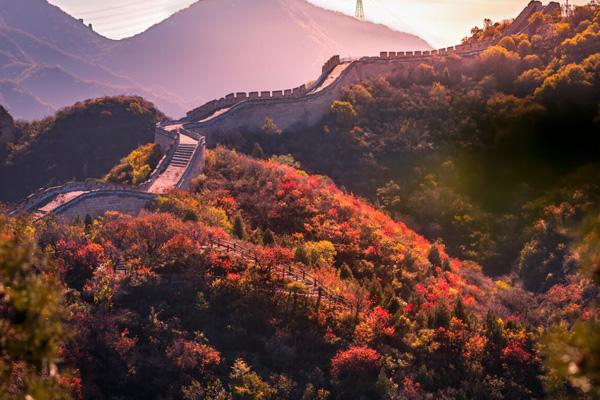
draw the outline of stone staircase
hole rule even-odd
[[[170,163],[171,166],[186,168],[188,165],[197,147],[197,144],[188,144],[180,143],[176,149]]]

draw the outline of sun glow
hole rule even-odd
[[[469,34],[471,28],[482,23],[482,16],[495,20],[500,20],[516,16],[527,4],[529,0],[472,0],[466,1],[446,0],[423,1],[419,0],[363,0],[366,20],[384,24],[396,30],[412,33],[422,37],[435,47],[455,44]],[[84,19],[85,23],[92,23],[97,32],[110,38],[119,39],[135,35],[145,30],[179,10],[193,4],[197,0],[90,0],[83,2],[79,0],[48,0],[73,16]],[[355,15],[356,2],[352,0],[306,0],[314,4],[350,15]],[[575,0],[574,4],[584,4],[586,0]]]

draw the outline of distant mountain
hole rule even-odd
[[[39,39],[55,46],[66,52],[81,55],[95,55],[113,41],[98,34],[73,17],[63,11],[58,7],[50,4],[45,0],[0,0],[0,27],[3,21],[8,26],[26,32]]]
[[[358,20],[340,13],[327,10],[313,5],[304,0],[201,0],[135,37],[117,42],[100,60],[102,64],[124,75],[134,76],[144,84],[159,83],[195,105],[233,91],[282,89],[292,87],[317,77],[323,64],[331,55],[354,56],[375,55],[385,49],[411,50],[431,48],[426,42],[416,36],[394,31],[384,26]]]
[[[37,119],[50,115],[59,109],[80,100],[104,96],[137,94],[154,101],[160,100],[162,108],[172,114],[177,115],[184,112],[186,108],[182,100],[162,89],[157,85],[141,85],[131,78],[115,73],[95,61],[99,54],[114,45],[114,41],[104,38],[76,19],[44,0],[0,0],[0,104],[4,105],[17,119]]]
[[[19,114],[14,114],[19,118],[29,120],[35,119],[52,114],[55,108],[40,99],[29,91],[10,81],[0,81],[0,104],[11,110],[19,110]]]
[[[203,102],[233,91],[286,89],[316,78],[323,64],[331,55],[354,56],[375,55],[381,50],[395,49],[402,50],[429,49],[429,45],[418,37],[317,7],[303,0],[201,0],[133,38],[116,41],[102,37],[80,21],[44,0],[0,0],[0,102],[17,118],[39,118],[76,101],[105,95],[134,94],[146,97],[171,116],[176,117]]]

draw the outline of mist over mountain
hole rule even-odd
[[[131,38],[118,41],[108,39],[98,34],[80,21],[44,0],[0,0],[0,80],[3,84],[2,104],[17,118],[40,118],[75,101],[105,95],[134,94],[141,95],[154,102],[169,115],[176,117],[201,103],[233,91],[282,89],[292,87],[316,78],[324,61],[334,54],[345,56],[360,56],[377,54],[382,49],[412,50],[429,48],[428,44],[418,37],[317,7],[303,0],[201,0],[142,33]],[[21,100],[29,96],[31,102]]]
[[[322,9],[303,0],[205,0],[198,2],[139,35],[119,42],[101,59],[102,63],[123,74],[136,76],[142,83],[149,84],[158,82],[183,97],[196,103],[214,98],[235,90],[271,90],[292,87],[317,77],[324,61],[334,54],[345,56],[377,55],[381,49],[401,49],[405,50],[428,49],[428,43],[415,36],[394,31],[384,26],[361,21],[343,14]]]

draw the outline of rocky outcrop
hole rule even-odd
[[[16,138],[16,130],[12,116],[8,113],[4,107],[0,105],[0,145],[4,145],[4,144],[13,142]]]

